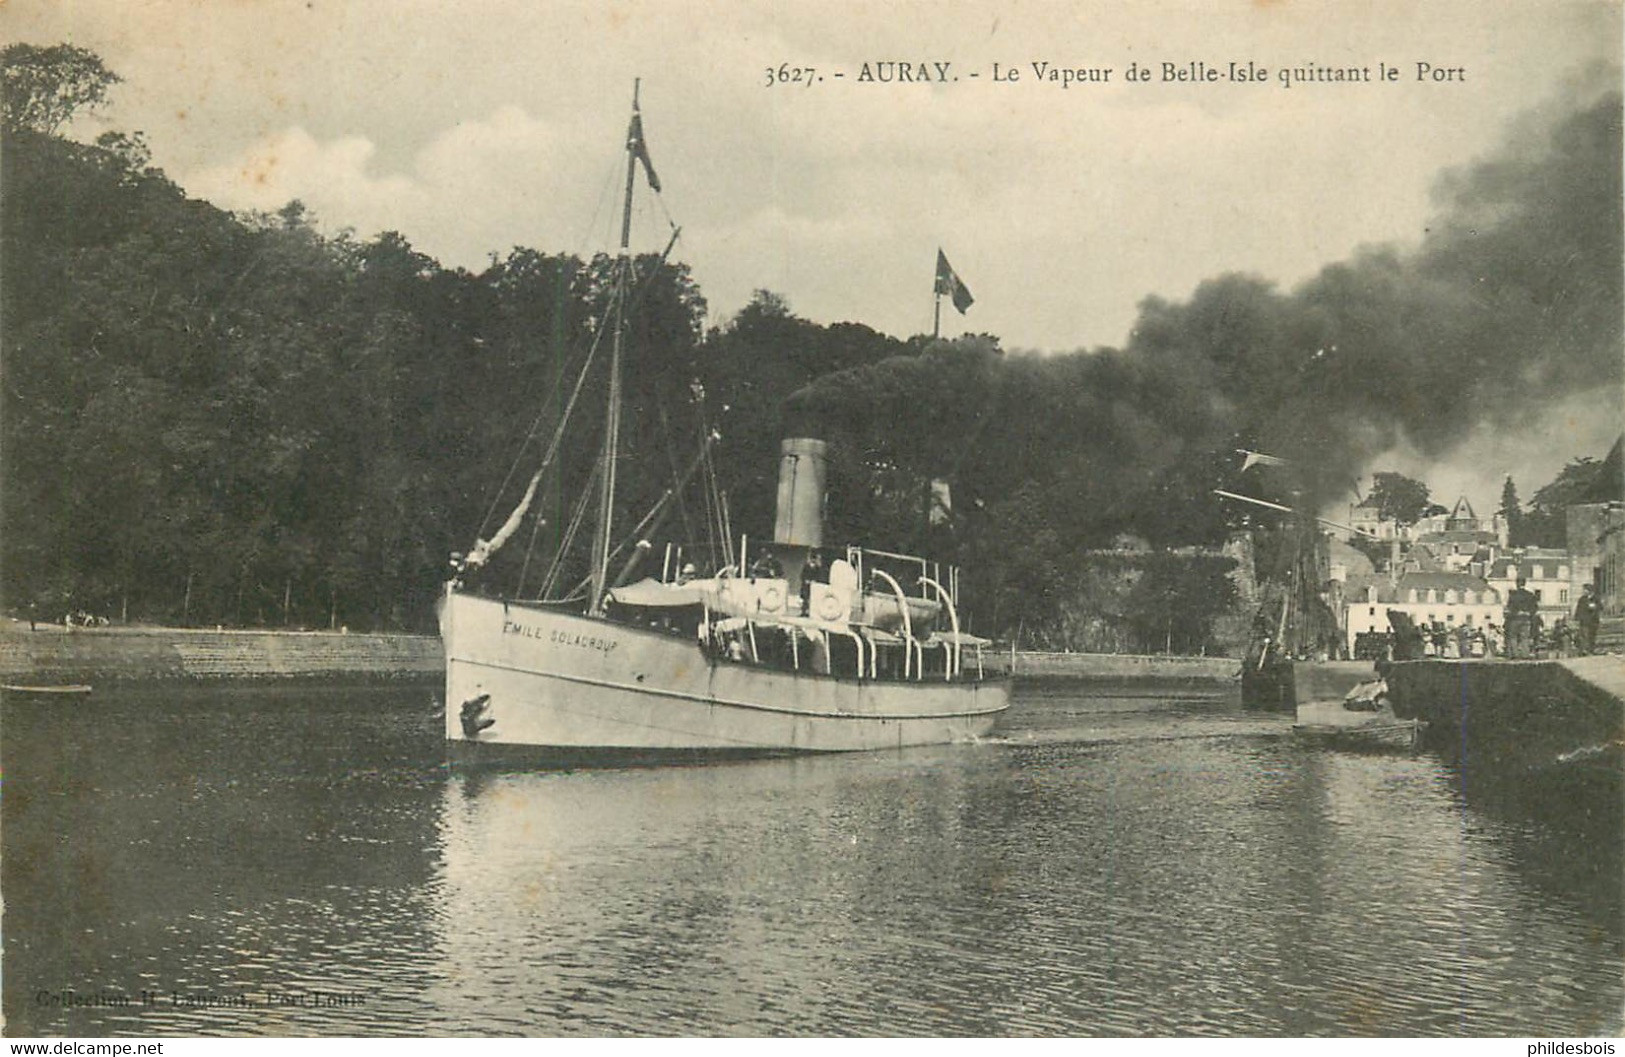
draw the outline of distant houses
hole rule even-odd
[[[1367,500],[1350,506],[1347,523],[1363,537],[1381,541],[1397,539],[1404,541],[1429,540],[1436,543],[1447,543],[1457,550],[1489,543],[1504,549],[1508,546],[1508,525],[1499,512],[1487,519],[1478,518],[1467,498],[1460,497],[1450,512],[1421,518],[1414,524],[1405,524],[1383,518],[1374,502]]]
[[[1601,604],[1602,628],[1598,646],[1617,649],[1625,643],[1625,439],[1621,438],[1597,467],[1586,487],[1565,508],[1566,548],[1510,547],[1507,521],[1500,513],[1481,519],[1464,496],[1446,513],[1425,517],[1410,526],[1382,518],[1376,504],[1369,500],[1350,506],[1344,533],[1328,541],[1331,577],[1322,596],[1339,613],[1348,651],[1352,657],[1360,634],[1389,634],[1387,611],[1405,612],[1416,624],[1481,629],[1502,624],[1506,599],[1521,578],[1538,599],[1541,621],[1549,631],[1559,619],[1571,620],[1585,584],[1594,586]]]
[[[1374,500],[1365,500],[1349,506],[1348,525],[1355,533],[1364,538],[1385,541],[1396,539],[1409,539],[1412,527],[1381,516],[1380,510]]]
[[[1575,568],[1565,550],[1508,547],[1508,529],[1503,517],[1480,518],[1464,496],[1446,513],[1421,519],[1414,525],[1403,525],[1378,517],[1373,507],[1358,504],[1350,509],[1349,526],[1366,533],[1366,539],[1387,543],[1387,555],[1375,563],[1343,562],[1346,574],[1340,588],[1347,648],[1352,657],[1362,633],[1390,634],[1388,610],[1402,612],[1418,625],[1481,631],[1502,625],[1506,599],[1521,575],[1540,601],[1542,618],[1548,627],[1571,614],[1578,591]],[[1356,550],[1341,542],[1332,546]]]
[[[1395,539],[1406,541],[1429,539],[1435,542],[1447,542],[1460,546],[1470,544],[1493,544],[1505,549],[1508,544],[1508,527],[1500,512],[1487,519],[1479,518],[1466,497],[1460,497],[1450,512],[1421,518],[1414,524],[1405,524],[1383,518],[1374,501],[1366,500],[1350,506],[1347,524],[1365,538],[1383,541]]]
[[[1389,554],[1380,564],[1374,563],[1359,549],[1339,541],[1330,541],[1335,593],[1341,603],[1341,620],[1347,654],[1355,657],[1361,634],[1390,635],[1389,610],[1405,613],[1418,626],[1464,627],[1480,631],[1501,623],[1505,596],[1471,568],[1451,568],[1433,551],[1436,546],[1451,560],[1460,556],[1452,551],[1453,542],[1415,543],[1406,548],[1397,534],[1389,535]]]
[[[1459,498],[1449,513],[1422,518],[1414,527],[1414,538],[1419,542],[1434,544],[1436,552],[1443,553],[1437,545],[1442,544],[1448,545],[1452,553],[1459,553],[1459,548],[1467,545],[1507,547],[1509,535],[1508,523],[1499,512],[1487,519],[1479,519],[1468,499],[1464,496]]]

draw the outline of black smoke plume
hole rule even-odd
[[[1168,525],[1177,510],[1186,539],[1212,534],[1222,518],[1202,506],[1235,447],[1262,449],[1293,461],[1306,505],[1337,500],[1373,458],[1405,440],[1425,455],[1444,457],[1485,422],[1509,430],[1527,428],[1563,398],[1604,390],[1618,404],[1622,381],[1621,95],[1612,89],[1572,93],[1563,114],[1525,116],[1495,155],[1441,176],[1435,190],[1437,214],[1414,248],[1374,247],[1333,265],[1288,293],[1257,277],[1229,274],[1205,282],[1183,303],[1147,297],[1126,347],[1054,356],[1014,355],[995,360],[981,377],[993,418],[932,439],[952,452],[973,435],[977,449],[967,463],[944,460],[990,502],[1054,503],[1032,495],[1088,491],[1097,501],[1050,512],[1082,542],[1125,530],[1174,543],[1183,532]],[[897,378],[909,365],[887,361],[883,379],[867,367],[815,382],[790,399],[792,422],[851,421],[853,392],[917,391]],[[876,446],[900,409],[867,407],[870,447]],[[940,375],[942,364],[923,354],[912,365],[922,378]]]

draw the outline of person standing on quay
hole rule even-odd
[[[1535,621],[1538,614],[1539,602],[1534,593],[1526,589],[1526,577],[1518,576],[1514,590],[1509,593],[1505,610],[1505,622],[1507,655],[1513,659],[1527,659],[1533,655]]]
[[[1575,609],[1575,621],[1577,626],[1580,651],[1582,655],[1589,655],[1594,652],[1597,635],[1600,623],[1600,603],[1596,596],[1593,584],[1587,583],[1582,586],[1582,592]]]

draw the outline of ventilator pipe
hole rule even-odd
[[[912,648],[918,646],[912,634],[910,611],[906,597],[900,585],[891,575],[880,569],[874,569],[871,574],[882,579],[894,590],[901,612],[905,646],[905,662],[904,679],[909,676],[909,659]],[[919,670],[916,674],[916,679],[923,677],[923,649],[921,649]]]
[[[961,672],[962,658],[960,654],[959,631],[956,609],[951,598],[938,582],[930,578],[921,576],[920,583],[937,591],[940,600],[947,608],[954,639],[949,651],[949,658],[947,678],[951,678]]]
[[[628,579],[636,567],[653,547],[652,543],[645,539],[639,539],[635,545],[634,552],[630,555],[611,585],[612,588],[622,586]]]
[[[851,638],[854,642],[857,655],[857,671],[861,679],[865,666],[865,654],[862,638],[854,631],[849,628],[841,632]],[[825,631],[826,641],[826,651],[828,651],[828,633]],[[870,661],[871,673],[873,669],[873,662]]]

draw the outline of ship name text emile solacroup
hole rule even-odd
[[[546,633],[536,627],[505,618],[502,625],[502,634],[538,639],[545,638],[554,644],[596,650],[607,655],[618,647],[619,642],[614,639],[556,630]]]

